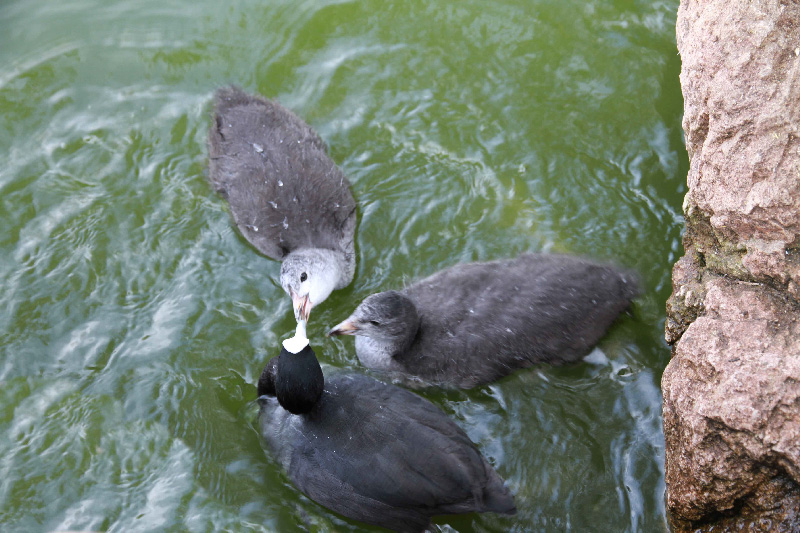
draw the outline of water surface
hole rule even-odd
[[[351,180],[359,208],[356,281],[315,309],[309,331],[326,372],[358,366],[352,339],[322,339],[324,330],[347,316],[362,298],[459,262],[507,257],[529,250],[562,251],[616,260],[641,272],[648,293],[602,342],[589,362],[566,368],[539,367],[468,392],[420,391],[460,423],[515,491],[518,516],[469,515],[436,520],[446,531],[664,531],[665,521],[660,376],[670,354],[663,340],[664,303],[670,291],[670,266],[679,255],[687,160],[680,131],[681,103],[674,29],[677,1],[469,0],[409,1],[164,1],[9,0],[0,5],[0,227],[0,518],[3,531],[358,531],[370,529],[334,514],[303,497],[263,451],[253,425],[256,376],[294,326],[289,301],[276,282],[280,265],[257,254],[235,230],[224,203],[207,186],[205,142],[213,90],[230,82],[277,99],[306,119],[330,146],[331,155]]]

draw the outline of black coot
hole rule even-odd
[[[347,517],[394,530],[415,532],[424,530],[434,515],[479,512],[516,513],[513,497],[500,477],[462,430],[434,405],[411,392],[359,374],[337,374],[324,381],[324,389],[318,397],[316,390],[323,388],[322,372],[308,372],[309,364],[317,359],[309,347],[297,354],[283,353],[269,362],[259,380],[259,427],[268,447],[298,488],[316,502]],[[299,415],[289,413],[280,404],[302,407]]]

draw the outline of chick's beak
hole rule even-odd
[[[302,296],[303,297],[296,295],[292,290],[290,294],[293,304],[295,318],[298,322],[301,320],[307,322],[313,305],[310,301],[308,295]]]
[[[330,330],[327,334],[328,336],[343,335],[352,335],[359,331],[358,327],[354,323],[349,320],[345,320]]]

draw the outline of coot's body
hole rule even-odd
[[[423,531],[434,515],[489,511],[510,514],[516,512],[512,496],[499,476],[463,431],[433,404],[406,390],[357,374],[340,374],[326,379],[324,391],[316,405],[307,414],[293,415],[283,409],[272,395],[272,385],[265,385],[265,380],[271,380],[269,364],[259,383],[259,426],[265,441],[294,484],[311,499],[344,516],[397,531]]]
[[[234,220],[243,236],[262,253],[273,259],[283,261],[280,284],[292,296],[298,316],[307,319],[310,307],[323,301],[334,288],[342,288],[351,282],[355,269],[354,236],[356,220],[356,206],[346,178],[329,157],[324,143],[310,127],[295,115],[275,102],[247,94],[235,87],[219,89],[215,97],[215,113],[208,140],[210,181],[218,193],[229,202]]]
[[[389,291],[369,296],[347,320],[331,330],[330,334],[355,334],[357,356],[364,366],[418,378],[430,383],[466,388],[490,382],[536,363],[564,364],[576,361],[588,354],[621,312],[627,308],[640,291],[637,278],[632,272],[569,255],[523,254],[516,259],[455,265],[398,291]]]

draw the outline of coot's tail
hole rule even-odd
[[[619,275],[621,283],[620,287],[621,289],[621,296],[630,302],[643,294],[641,276],[635,271],[628,269],[622,269]]]
[[[486,463],[487,472],[489,475],[489,479],[483,493],[483,507],[480,511],[485,511],[511,515],[516,514],[517,510],[515,505],[513,496],[503,480],[491,466]]]
[[[231,86],[218,89],[215,94],[215,111],[219,114],[223,114],[229,109],[241,106],[255,104],[261,104],[266,105],[265,99],[256,96],[250,95],[237,86]]]

